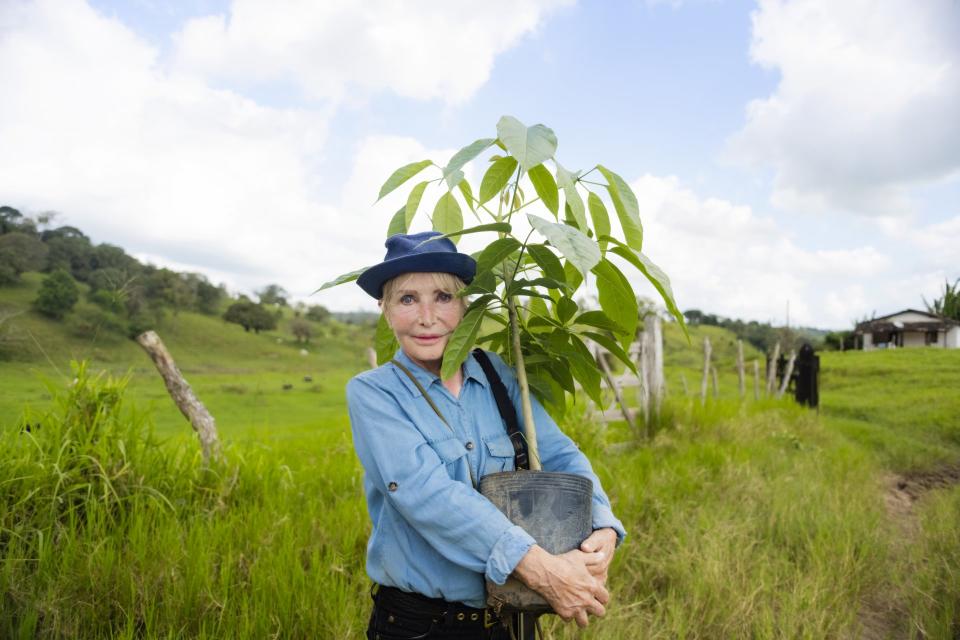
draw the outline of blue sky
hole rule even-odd
[[[0,105],[0,138],[8,151],[0,161],[0,202],[31,212],[52,210],[99,241],[117,243],[142,259],[203,273],[239,292],[277,281],[301,299],[332,275],[378,260],[393,201],[371,206],[380,183],[395,166],[427,156],[443,163],[459,146],[492,134],[502,114],[553,127],[560,141],[557,157],[566,167],[587,169],[599,161],[623,175],[636,189],[646,230],[645,251],[671,275],[681,308],[700,308],[729,316],[782,322],[788,300],[793,323],[842,328],[861,316],[919,306],[960,273],[956,252],[960,231],[960,4],[947,0],[922,3],[808,0],[628,2],[541,0],[464,3],[327,2],[15,0],[0,6],[0,81],[14,97]],[[334,309],[376,308],[349,286],[309,298]]]

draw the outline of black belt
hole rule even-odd
[[[371,594],[376,605],[385,609],[421,615],[432,619],[439,624],[455,626],[475,626],[479,628],[488,628],[501,623],[500,617],[491,609],[479,609],[456,602],[450,602],[437,598],[432,598],[416,593],[408,592],[392,587],[374,584]]]

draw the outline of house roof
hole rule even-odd
[[[887,331],[908,329],[918,331],[945,329],[951,326],[960,325],[959,321],[925,311],[913,309],[906,309],[901,311],[861,322],[856,325],[854,333],[862,333],[870,331]],[[892,321],[893,318],[908,313],[913,313],[925,316],[929,320],[919,321]]]

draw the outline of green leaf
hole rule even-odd
[[[565,325],[571,320],[578,310],[578,305],[569,296],[564,296],[559,299],[555,306],[557,319]]]
[[[485,314],[485,308],[481,306],[467,312],[452,334],[445,348],[441,368],[441,379],[446,380],[451,378],[464,362],[475,343]]]
[[[538,164],[529,170],[528,175],[538,195],[546,207],[557,217],[559,210],[559,193],[557,185],[553,177],[543,164]]]
[[[400,346],[393,331],[388,324],[385,315],[381,313],[376,329],[375,340],[375,348],[378,366],[391,360]]]
[[[357,280],[360,275],[370,267],[362,267],[362,268],[343,274],[331,281],[325,283],[311,294],[312,295],[320,291],[345,283]]]
[[[506,294],[507,296],[511,295],[515,295],[518,291],[523,290],[529,287],[541,287],[553,289],[567,289],[566,283],[562,281],[558,281],[550,278],[542,277],[531,280],[519,278],[512,282]]]
[[[483,250],[477,260],[477,273],[488,272],[494,267],[520,248],[520,242],[513,238],[508,236],[494,241]]]
[[[458,188],[471,211],[475,212],[475,199],[472,192],[472,189],[469,182],[465,180],[461,180],[458,185]]]
[[[463,178],[462,167],[492,145],[493,145],[496,139],[487,138],[480,139],[461,149],[454,155],[443,169],[443,178],[447,183],[449,189],[453,189]]]
[[[595,234],[598,239],[606,235],[610,235],[611,229],[609,217],[607,210],[601,199],[594,192],[589,192],[588,197],[588,205],[593,224]],[[602,252],[606,251],[606,242],[601,240],[599,244]]]
[[[473,295],[479,293],[493,293],[496,288],[496,280],[494,274],[490,271],[478,271],[476,276],[470,284],[458,293],[459,296]]]
[[[538,124],[528,127],[512,116],[503,116],[497,123],[498,138],[518,161],[522,172],[524,172],[548,159],[552,158],[557,148],[557,138],[553,131],[542,124]]]
[[[598,169],[608,182],[608,191],[618,215],[627,245],[638,251],[642,250],[643,231],[639,215],[639,206],[635,195],[627,183],[618,175],[599,164]]]
[[[573,292],[577,290],[583,282],[584,278],[583,274],[571,263],[569,261],[565,261],[563,267],[565,275],[565,279],[569,286],[571,291]]]
[[[411,191],[408,197],[405,207],[405,228],[404,233],[409,229],[415,216],[425,190],[430,182],[424,181],[417,184]]]
[[[614,340],[608,336],[594,332],[583,332],[583,335],[589,338],[601,346],[615,356],[622,362],[636,375],[639,375],[635,364],[630,358],[626,351]]]
[[[575,319],[573,324],[589,326],[619,334],[624,333],[624,328],[612,320],[603,311],[595,310],[582,313]]]
[[[540,244],[532,244],[527,246],[527,251],[529,255],[541,269],[544,275],[549,278],[562,282],[567,282],[566,274],[560,261],[552,251],[544,245]]]
[[[434,230],[444,234],[451,234],[463,230],[463,220],[460,206],[453,194],[447,191],[438,201],[434,209],[432,219]]]
[[[601,376],[595,360],[589,350],[577,336],[570,335],[571,346],[567,352],[567,361],[574,378],[578,381],[585,392],[598,406],[604,405],[600,390],[601,384]]]
[[[544,318],[549,318],[549,310],[545,302],[539,298],[533,298],[528,301],[527,308],[531,315],[531,319],[535,317]]]
[[[428,166],[433,162],[429,160],[423,160],[421,161],[408,164],[396,170],[381,187],[377,200],[378,201]]]
[[[642,253],[633,250],[614,238],[609,238],[616,246],[611,251],[627,260],[645,276],[657,290],[664,302],[667,309],[679,323],[689,338],[684,317],[676,304],[670,281],[667,274]]]
[[[564,191],[566,204],[569,209],[569,214],[576,223],[580,230],[586,232],[588,228],[584,204],[580,195],[576,187],[576,181],[579,171],[575,174],[568,171],[558,163],[556,163],[557,171],[557,182]]]
[[[387,235],[388,238],[396,234],[403,234],[407,232],[406,217],[405,215],[406,207],[401,207],[393,216],[388,226]]]
[[[501,222],[496,223],[490,223],[478,225],[453,232],[430,238],[422,242],[417,246],[430,242],[438,240],[442,238],[453,238],[470,234],[491,231],[503,233],[508,233],[513,229],[509,223]]]
[[[533,227],[545,237],[572,263],[582,272],[585,273],[593,268],[601,259],[601,254],[597,244],[580,231],[568,225],[550,222],[531,214],[527,214],[528,219]]]
[[[621,342],[628,344],[634,339],[639,319],[639,311],[636,297],[630,284],[620,270],[608,260],[603,259],[591,270],[595,275],[599,302],[602,309],[611,319],[624,329],[619,336]]]
[[[511,156],[506,156],[492,163],[485,173],[481,183],[479,197],[479,203],[484,204],[498,194],[506,185],[515,171],[518,164],[516,159]]]

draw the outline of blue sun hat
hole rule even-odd
[[[431,239],[443,235],[435,230],[413,234],[396,234],[388,238],[385,243],[387,251],[384,261],[371,267],[362,273],[357,280],[357,284],[367,293],[378,300],[382,298],[382,289],[385,282],[399,275],[412,272],[435,273],[449,273],[457,276],[466,283],[470,283],[476,273],[476,262],[471,256],[458,252],[453,242],[448,238]]]

